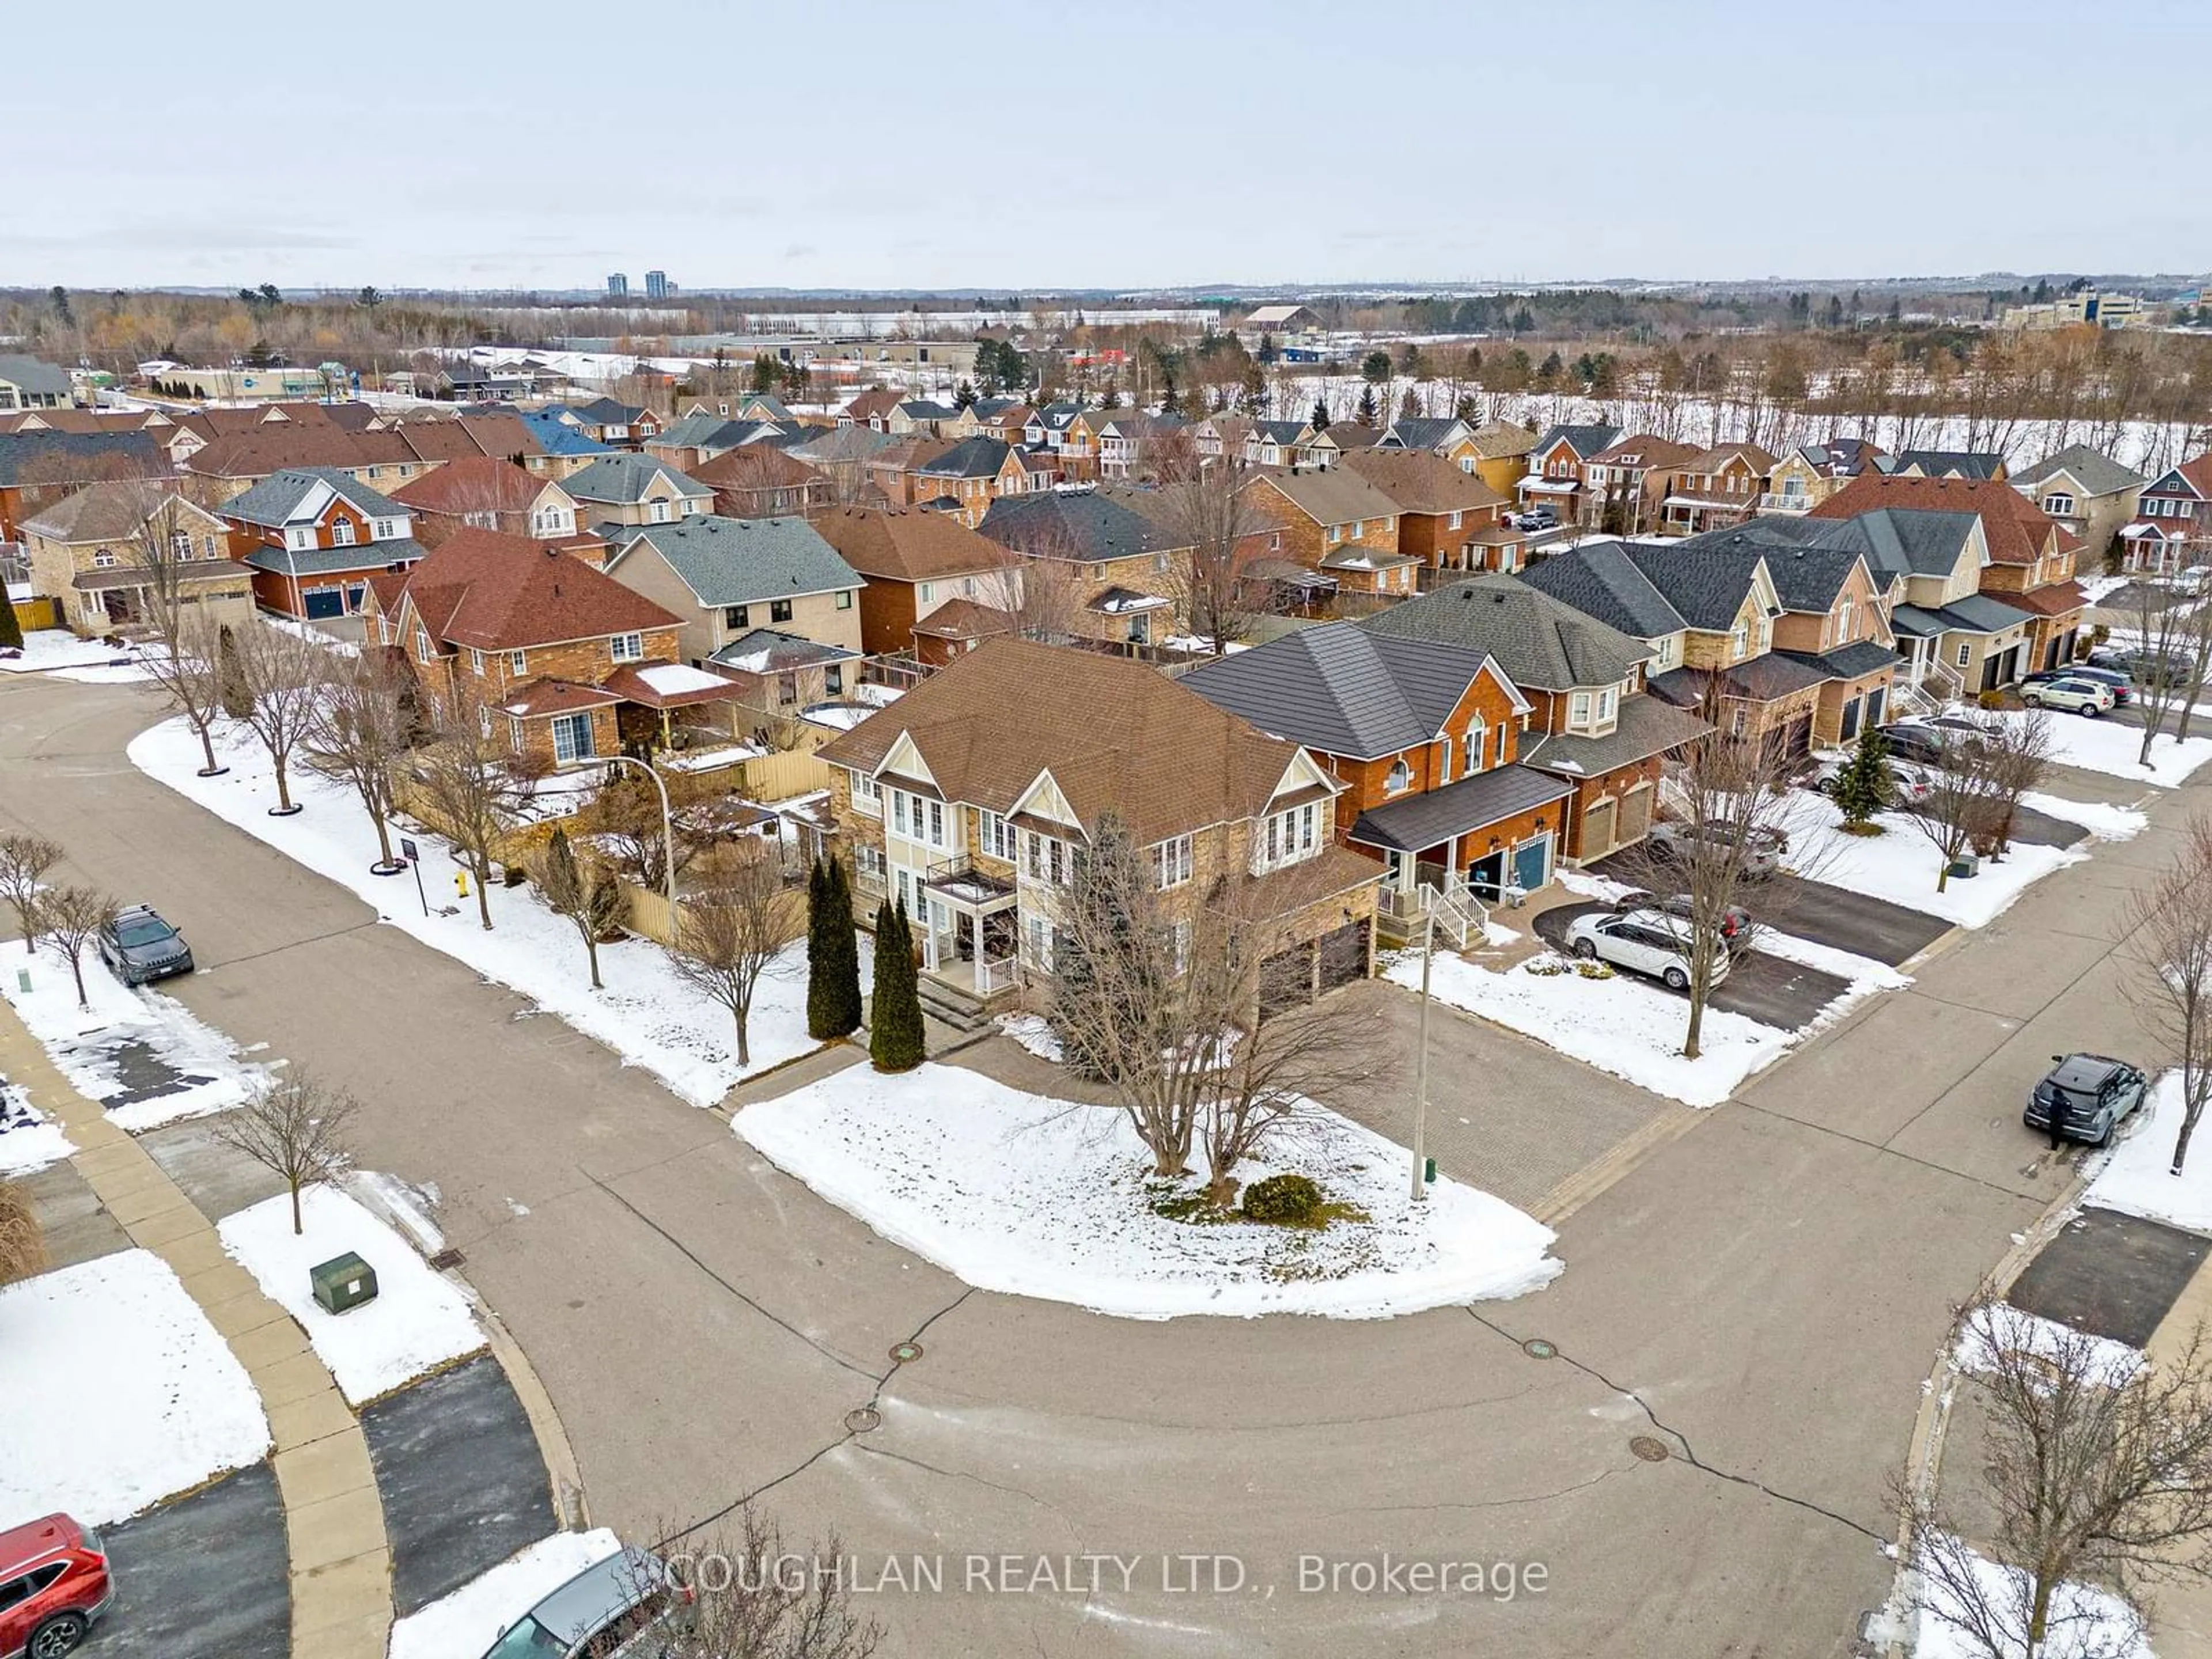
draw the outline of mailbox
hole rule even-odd
[[[314,1300],[326,1311],[336,1315],[376,1298],[379,1291],[375,1271],[357,1255],[349,1252],[313,1267],[310,1271]]]

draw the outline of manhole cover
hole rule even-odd
[[[1531,1338],[1522,1344],[1524,1352],[1528,1357],[1541,1360],[1547,1360],[1556,1357],[1558,1351],[1554,1344],[1542,1338]]]
[[[890,1356],[896,1364],[902,1364],[914,1362],[922,1357],[923,1350],[920,1344],[910,1341],[903,1341],[892,1346],[889,1351]]]
[[[878,1412],[873,1407],[863,1407],[848,1412],[843,1420],[845,1428],[852,1433],[864,1433],[872,1431],[880,1426],[881,1419]]]
[[[465,1263],[465,1255],[459,1249],[448,1248],[440,1250],[428,1258],[428,1263],[433,1269],[442,1272],[459,1268]]]
[[[1647,1436],[1638,1436],[1632,1438],[1629,1443],[1631,1451],[1640,1460],[1655,1463],[1668,1461],[1670,1455],[1669,1449],[1664,1443],[1656,1438]]]

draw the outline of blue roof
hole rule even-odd
[[[517,416],[539,441],[547,455],[603,455],[613,453],[612,449],[578,428],[562,422],[553,410],[517,411]]]

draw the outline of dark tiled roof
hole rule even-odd
[[[1778,652],[1775,654],[1785,656],[1823,672],[1826,677],[1838,679],[1853,679],[1897,665],[1900,659],[1897,653],[1873,641],[1856,641],[1822,653]]]
[[[1603,424],[1562,424],[1553,426],[1542,434],[1534,447],[1537,453],[1548,450],[1563,439],[1578,457],[1586,459],[1611,447],[1622,434],[1620,427]]]
[[[1487,574],[1470,577],[1384,610],[1358,625],[1376,632],[1461,645],[1489,653],[1514,685],[1554,690],[1619,684],[1649,654],[1642,642],[1510,576]]]
[[[1765,550],[1754,545],[1705,548],[1686,552],[1678,542],[1621,544],[1625,555],[1667,599],[1691,628],[1705,631],[1725,631],[1733,627],[1765,558]]]
[[[2096,495],[2118,494],[2148,482],[2142,475],[2124,466],[2087,444],[2075,444],[2066,447],[2024,472],[2009,475],[2009,482],[2016,487],[2039,484],[2063,472],[2088,493]]]
[[[1952,477],[1975,481],[1992,481],[2004,465],[2003,455],[1991,452],[1952,452],[1932,450],[1905,450],[1894,458],[1888,470],[1899,474],[1917,465],[1922,475],[1932,478]]]
[[[1004,545],[1033,556],[1066,557],[1100,562],[1161,550],[1174,544],[1154,523],[1129,507],[1097,493],[1054,493],[1001,497],[993,501],[979,527],[983,535]]]
[[[1670,544],[1679,554],[1709,550],[1729,551],[1754,549],[1762,553],[1783,606],[1791,611],[1826,613],[1851,570],[1865,556],[1857,547],[1844,544],[1833,526],[1815,520],[1780,518],[1757,518],[1741,526],[1714,530]]]
[[[1813,659],[1801,659],[1771,652],[1718,671],[1679,668],[1654,678],[1650,683],[1650,692],[1685,709],[1703,707],[1709,690],[1717,689],[1722,695],[1762,702],[1776,700],[1838,677]]]
[[[0,434],[0,486],[91,481],[122,470],[143,477],[164,475],[170,470],[153,435],[143,430],[89,433],[35,430]]]
[[[1521,577],[1526,583],[1626,634],[1647,641],[1687,627],[1686,619],[1631,558],[1621,543],[1601,543],[1553,555],[1535,562]]]
[[[1443,787],[1364,811],[1350,831],[1350,838],[1360,843],[1415,854],[1441,845],[1451,838],[1566,798],[1572,793],[1573,784],[1520,764],[1509,764],[1468,777]]]
[[[1658,698],[1640,695],[1622,699],[1614,731],[1600,738],[1569,733],[1544,734],[1524,744],[1520,752],[1522,764],[1571,777],[1589,777],[1662,753],[1690,741],[1711,728],[1688,712]]]

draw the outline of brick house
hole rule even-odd
[[[626,404],[611,397],[602,396],[578,404],[562,407],[556,411],[557,419],[579,429],[596,441],[617,449],[635,451],[659,434],[665,422],[649,407]]]
[[[1400,508],[1391,498],[1350,468],[1255,473],[1247,487],[1257,512],[1281,532],[1280,556],[1333,580],[1340,589],[1360,592],[1410,593],[1415,590],[1417,559],[1401,553],[1399,545]]]
[[[1901,657],[1893,701],[1908,712],[1932,714],[1938,704],[2001,683],[1997,676],[2016,669],[2033,616],[1981,591],[1990,560],[1983,520],[1977,513],[1884,507],[1830,523],[1831,534],[1820,534],[1826,544],[1854,548],[1863,556],[1878,584],[1887,577],[1893,584],[1887,616]],[[1799,524],[1823,523],[1818,511]]]
[[[939,665],[992,634],[1006,631],[1020,603],[1017,555],[951,516],[911,510],[837,507],[816,514],[809,522],[866,582],[859,595],[860,649],[871,657],[911,653],[922,661]],[[956,618],[939,618],[938,613],[954,604],[967,606]],[[990,627],[991,617],[969,614],[975,608],[997,614],[1005,625]],[[934,618],[941,624],[925,635],[921,626]],[[957,630],[944,631],[942,623],[957,620]]]
[[[53,430],[27,430],[0,434],[0,542],[18,540],[21,525],[86,485],[103,481],[164,477],[171,471],[155,434],[143,430],[82,434]]]
[[[2156,574],[2172,574],[2205,562],[2212,549],[2212,451],[2174,466],[2146,485],[2140,493],[2136,517],[2118,532],[2125,547],[2124,562],[2129,570]]]
[[[901,400],[899,394],[888,389],[878,387],[860,392],[848,402],[836,414],[836,424],[841,427],[859,426],[879,432],[886,432],[890,415]]]
[[[187,500],[167,483],[151,479],[103,482],[88,486],[43,509],[22,526],[33,595],[56,600],[64,623],[79,636],[94,637],[135,629],[147,623],[146,592],[149,571],[146,539],[149,535],[167,546],[177,578],[176,596],[190,614],[216,624],[247,622],[255,615],[252,574],[229,557],[228,527],[220,518]]]
[[[483,734],[538,768],[566,769],[633,747],[665,746],[680,710],[726,732],[737,689],[725,679],[678,663],[679,618],[594,568],[542,542],[466,526],[408,570],[376,577],[368,600],[369,637],[404,654],[434,721],[451,725],[475,714]]]
[[[1055,952],[1056,895],[1070,880],[1075,854],[1109,811],[1118,816],[1153,865],[1171,907],[1202,902],[1220,875],[1249,872],[1269,914],[1275,968],[1322,990],[1369,972],[1378,866],[1338,844],[1334,817],[1340,790],[1320,760],[1297,744],[1265,734],[1149,667],[1097,653],[999,638],[987,642],[817,751],[833,769],[832,805],[862,910],[886,894],[905,907],[922,942],[925,998],[969,1015],[1048,976]]]
[[[970,530],[977,526],[1001,490],[1001,477],[1006,473],[1012,447],[995,437],[978,436],[961,440],[910,469],[910,488],[917,504],[955,519]]]
[[[1512,576],[1486,574],[1462,579],[1365,619],[1358,626],[1376,633],[1460,646],[1491,658],[1529,707],[1515,738],[1515,764],[1555,777],[1571,787],[1559,810],[1564,822],[1548,822],[1536,838],[1553,836],[1555,845],[1540,851],[1548,868],[1564,858],[1584,864],[1643,839],[1654,817],[1662,759],[1708,728],[1698,718],[1646,692],[1647,650],[1644,644]],[[1474,890],[1486,896],[1506,871],[1486,848]],[[1525,844],[1500,848],[1516,872],[1534,866],[1540,852]]]
[[[251,569],[256,600],[264,608],[301,620],[333,619],[362,613],[371,575],[411,566],[428,550],[414,538],[411,510],[334,468],[281,470],[224,502],[216,509],[230,528],[230,553]]]
[[[1760,447],[1745,442],[1715,446],[1681,462],[1673,470],[1672,488],[1662,501],[1659,529],[1666,535],[1689,536],[1741,523],[1757,511],[1767,489],[1776,458]]]
[[[667,524],[713,512],[714,490],[662,462],[641,453],[616,451],[562,479],[562,486],[577,505],[580,517],[588,526],[608,539],[619,541],[621,528]]]
[[[830,477],[773,444],[752,443],[718,454],[697,467],[690,476],[714,491],[713,512],[720,517],[757,518],[803,514],[830,505],[834,496]]]
[[[1048,568],[1035,577],[1021,566],[1024,592],[1032,581],[1064,583],[1072,591],[1066,606],[1055,606],[1050,623],[1091,639],[1146,645],[1175,630],[1180,622],[1176,534],[1120,496],[1100,491],[1050,492],[995,500],[979,528],[981,535],[1030,561],[1043,562]]]
[[[1656,527],[1663,500],[1670,494],[1680,468],[1698,453],[1694,446],[1672,442],[1645,433],[1624,438],[1590,458],[1583,470],[1586,487],[1580,503],[1581,522],[1588,527],[1633,536]]]
[[[681,471],[690,472],[718,456],[795,431],[796,422],[784,422],[741,416],[728,416],[705,411],[686,415],[670,423],[644,446],[642,452]]]
[[[1620,428],[1604,424],[1562,424],[1547,429],[1528,453],[1528,467],[1514,485],[1516,500],[1523,510],[1549,505],[1564,525],[1581,522],[1584,485],[1583,467],[1589,459],[1613,446],[1622,436]]]
[[[602,562],[609,547],[601,538],[579,528],[577,501],[557,482],[507,461],[481,456],[455,459],[392,492],[391,500],[415,514],[416,539],[434,549],[459,528],[469,526],[552,543],[594,562]]]
[[[1305,629],[1191,671],[1179,683],[1221,708],[1304,747],[1343,786],[1335,816],[1337,838],[1383,864],[1379,917],[1385,932],[1401,940],[1418,927],[1429,894],[1474,893],[1492,902],[1507,884],[1534,892],[1550,883],[1563,803],[1573,794],[1572,782],[1516,764],[1518,743],[1531,706],[1486,653],[1466,647],[1370,631],[1342,621]],[[1455,905],[1438,915],[1454,945],[1464,946],[1474,912]]]
[[[614,580],[653,600],[678,618],[682,627],[680,659],[695,666],[713,666],[734,645],[763,627],[857,656],[862,641],[859,599],[864,580],[805,519],[793,516],[744,520],[707,515],[640,530],[622,542],[605,568]]]
[[[2023,472],[2011,476],[2007,482],[2081,543],[2083,557],[2101,562],[2124,527],[2137,520],[2141,496],[2150,480],[2087,445],[2076,444],[2064,448]]]
[[[1385,496],[1398,508],[1397,550],[1432,569],[1480,569],[1486,568],[1484,544],[1474,541],[1480,532],[1500,528],[1508,500],[1471,472],[1462,471],[1428,448],[1384,448],[1378,447],[1349,453],[1341,464]]]
[[[1850,479],[1869,471],[1879,471],[1887,453],[1862,438],[1841,438],[1798,445],[1776,460],[1757,509],[1762,514],[1802,514],[1845,486]]]

